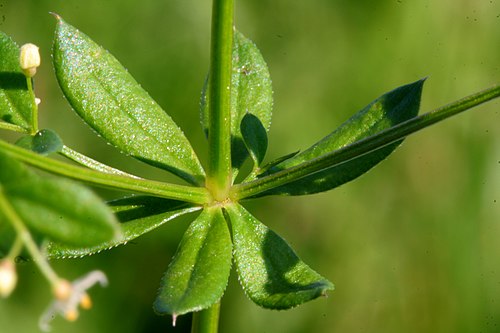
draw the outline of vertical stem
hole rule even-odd
[[[192,328],[191,333],[218,333],[218,327],[220,308],[220,301],[211,307],[205,310],[198,312],[193,313],[193,317]]]
[[[27,84],[28,90],[33,100],[33,105],[31,117],[31,133],[29,134],[34,135],[38,130],[38,105],[37,105],[32,83],[32,78],[30,77],[26,77]]]
[[[209,158],[207,186],[215,200],[223,200],[227,197],[231,184],[231,112],[230,108],[231,88],[232,57],[234,0],[213,0],[209,82],[208,96],[209,100],[209,131],[208,135],[209,147]],[[217,333],[220,310],[220,301],[205,310],[193,313],[192,333]]]
[[[234,0],[214,0],[212,11],[212,25],[210,59],[209,88],[208,94],[209,100],[209,131],[208,135],[209,147],[209,160],[207,186],[216,200],[224,200],[227,196],[228,191],[231,184],[231,114],[230,110],[232,59],[233,19]]]

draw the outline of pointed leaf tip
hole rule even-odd
[[[49,14],[53,16],[58,22],[61,22],[62,20],[61,16],[54,12],[49,12]]]
[[[355,142],[368,137],[417,116],[419,109],[422,90],[426,78],[414,82],[395,89],[379,97],[350,118],[334,131],[301,153],[269,169],[264,175],[287,169],[348,146]],[[287,184],[274,188],[257,196],[274,194],[289,195],[300,195],[311,194],[330,190],[354,179],[365,173],[387,157],[401,144],[402,140],[358,157],[339,163]]]
[[[175,327],[176,325],[177,316],[178,315],[174,314],[172,316],[172,326]]]

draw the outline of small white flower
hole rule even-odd
[[[86,291],[98,282],[103,287],[109,284],[106,275],[101,271],[95,270],[80,278],[71,283],[69,281],[62,279],[58,282],[53,291],[54,293],[55,299],[50,305],[40,318],[39,322],[39,326],[41,330],[46,332],[50,331],[50,327],[49,323],[59,314],[69,321],[75,321],[79,316],[78,306],[80,306],[84,309],[89,309],[92,305],[91,300]]]
[[[41,65],[41,60],[39,52],[39,48],[33,44],[29,43],[23,45],[20,49],[20,57],[19,59],[21,68],[27,77],[33,77],[36,73],[37,68]]]
[[[14,290],[17,283],[17,276],[15,268],[15,263],[11,260],[5,259],[0,261],[0,296],[4,298],[8,297],[12,292]]]

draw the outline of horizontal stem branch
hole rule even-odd
[[[355,142],[342,148],[305,162],[290,168],[282,170],[277,172],[253,181],[232,186],[231,197],[234,200],[239,200],[251,197],[266,191],[289,183],[323,170],[337,166],[348,161],[386,146],[407,136],[471,108],[496,98],[500,96],[500,84],[464,98],[419,116],[415,117],[376,134]]]
[[[139,179],[121,175],[110,174],[72,165],[42,156],[32,152],[0,140],[0,148],[13,157],[19,160],[42,170],[98,186],[127,191],[136,192],[149,195],[177,200],[198,204],[204,204],[210,201],[210,196],[208,192],[205,188],[173,184],[143,179]]]
[[[16,132],[25,134],[29,134],[30,132],[30,130],[17,125],[8,123],[6,122],[0,121],[0,129],[3,129]]]
[[[103,173],[119,175],[126,176],[131,178],[140,179],[140,177],[135,176],[97,161],[68,147],[64,145],[60,153],[59,154],[81,165],[86,167]]]

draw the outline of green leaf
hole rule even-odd
[[[51,240],[73,246],[91,246],[109,241],[120,236],[120,230],[113,214],[101,200],[88,189],[78,184],[69,181],[65,179],[42,177],[32,172],[19,162],[0,151],[0,184],[6,197],[19,216],[30,229]]]
[[[235,30],[233,44],[233,64],[231,94],[231,123],[232,145],[232,163],[234,171],[234,177],[236,177],[237,172],[247,157],[248,153],[244,143],[240,127],[243,117],[248,113],[252,114],[258,118],[266,130],[270,128],[273,102],[272,95],[272,84],[268,68],[260,52],[255,44],[249,39],[239,32]],[[207,91],[207,83],[206,81],[201,100],[201,122],[206,133],[208,130],[208,96],[205,92]]]
[[[265,156],[267,150],[268,142],[267,133],[259,118],[252,114],[248,113],[243,118],[240,127],[242,138],[247,149],[254,162],[254,167],[256,168],[260,166]]]
[[[261,223],[240,205],[234,204],[226,207],[232,226],[235,265],[238,272],[240,282],[249,298],[257,304],[263,307],[273,309],[288,309],[314,299],[320,296],[324,296],[328,290],[334,290],[333,284],[308,267],[295,253],[285,240]]]
[[[122,236],[118,238],[90,247],[72,247],[52,242],[47,247],[47,253],[50,258],[72,258],[81,257],[98,253],[102,251],[111,249],[120,245],[124,245],[128,242],[148,232],[153,230],[178,217],[186,214],[200,210],[201,208],[184,202],[147,196],[132,196],[108,202],[109,206],[121,223]]]
[[[350,144],[394,126],[416,116],[418,113],[424,80],[420,80],[398,88],[381,96],[350,118],[333,132],[303,152],[291,158],[272,168],[264,174],[269,174],[289,168],[344,147]],[[260,194],[258,196],[274,194],[289,195],[301,195],[322,192],[332,189],[356,178],[369,170],[387,157],[400,145],[402,140],[354,159],[344,163],[324,170],[290,183],[270,190]]]
[[[32,111],[35,106],[33,96],[28,90],[26,78],[21,69],[19,63],[19,56],[20,52],[19,48],[13,40],[1,31],[0,34],[0,120],[20,127],[27,131],[31,130]]]
[[[62,151],[63,147],[63,143],[61,139],[56,132],[49,129],[44,129],[39,131],[33,136],[28,135],[23,137],[16,142],[16,145],[32,151],[45,156]]]
[[[74,109],[90,126],[108,141],[123,152],[147,163],[170,171],[193,184],[202,184],[204,180],[204,171],[195,153],[181,130],[165,112],[140,86],[120,63],[109,53],[80,31],[58,18],[53,52],[56,75],[63,92]]]
[[[188,228],[171,263],[162,280],[160,290],[154,305],[155,311],[161,314],[170,314],[175,316],[208,308],[219,300],[222,296],[227,284],[231,266],[231,239],[228,227],[220,207],[205,209],[200,215]]]

